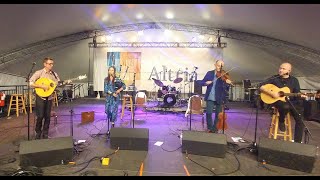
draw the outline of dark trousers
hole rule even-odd
[[[295,121],[294,142],[300,143],[302,141],[303,131],[304,129],[304,125],[301,118],[300,118],[298,113],[292,108],[288,102],[278,101],[273,105],[278,109],[279,115],[279,123],[284,123],[284,120],[287,113],[290,112],[293,117]]]
[[[218,122],[218,116],[221,111],[222,111],[222,107],[221,104],[217,104],[216,101],[207,100],[206,103],[206,117],[207,125],[207,129],[213,131],[217,131],[218,129],[217,130],[216,126]],[[212,118],[212,115],[214,106],[216,106],[215,111],[215,118],[213,122]]]
[[[36,106],[35,108],[37,117],[36,122],[36,126],[35,130],[38,138],[39,136],[40,138],[41,132],[44,138],[47,138],[48,136],[50,121],[51,114],[52,100],[44,100],[38,96],[36,94]],[[43,129],[42,128],[42,122],[44,118]]]

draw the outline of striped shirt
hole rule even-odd
[[[52,71],[47,72],[45,68],[44,68],[40,70],[39,70],[34,73],[30,79],[30,86],[36,82],[39,78],[47,78],[53,81],[54,81],[57,85],[60,80],[60,79],[57,73],[56,73]],[[53,95],[50,95],[48,98],[48,100],[52,100],[53,99]],[[43,97],[42,99],[44,99]]]

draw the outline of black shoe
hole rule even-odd
[[[285,126],[284,122],[279,122],[279,130],[283,132],[285,131]]]
[[[38,132],[35,137],[36,140],[41,138],[41,133],[38,134]]]
[[[44,135],[43,134],[42,139],[48,139],[48,135]]]
[[[112,127],[115,127],[115,123],[113,121],[112,123]]]

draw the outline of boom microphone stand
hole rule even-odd
[[[134,73],[133,83],[134,89],[132,97],[133,101],[133,104],[135,104],[136,103],[135,100],[136,91],[135,88],[135,79],[136,73]],[[134,124],[134,122],[135,118],[134,120],[135,116],[135,106],[133,105],[132,109],[131,108],[132,112],[133,116],[132,114],[133,129],[134,127],[135,122]]]
[[[190,81],[189,84],[189,93],[190,109],[190,115],[189,122],[190,120],[189,127],[190,132],[191,130],[191,122],[192,116],[191,118],[192,114],[192,99],[191,101],[192,93],[192,82],[194,81],[193,79],[195,76],[197,68],[198,69],[196,66],[194,70],[191,74],[191,76],[189,80]]]
[[[260,99],[259,97],[260,93],[257,93],[256,96],[256,110],[255,127],[254,140],[250,146],[249,147],[249,151],[256,154],[257,153],[258,153],[256,140],[257,138],[257,127],[259,111],[258,108],[259,110]],[[257,87],[257,91],[260,92],[260,87],[265,83],[270,80],[280,77],[280,75],[277,75],[273,76],[267,79],[266,80],[259,83],[258,83]]]
[[[307,126],[306,126],[300,113],[299,114],[297,110],[287,96],[285,98],[286,102],[290,103],[289,104],[295,112],[296,113],[299,115],[299,119],[302,123],[304,127],[304,135],[305,133],[304,139],[304,143],[307,144],[309,143],[309,134],[312,139],[311,131],[310,133],[310,131]],[[299,141],[298,143],[300,143]]]
[[[27,97],[27,103],[29,103],[28,109],[27,112],[28,129],[28,142],[30,139],[30,102],[29,104],[30,100],[30,76],[32,72],[34,67],[36,64],[36,62],[34,62],[33,61],[32,66],[28,75],[26,78],[27,86],[27,92],[28,90]]]

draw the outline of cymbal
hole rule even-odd
[[[183,79],[184,78],[177,78],[172,82],[176,83],[180,83]]]
[[[161,81],[154,78],[151,78],[155,81],[153,82],[160,87],[163,87],[164,85]]]

